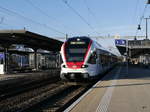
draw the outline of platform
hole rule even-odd
[[[150,69],[141,67],[131,66],[131,65],[128,67],[124,65],[122,65],[113,70],[102,79],[96,84],[87,92],[82,96],[68,108],[64,111],[69,112],[67,111],[74,112],[150,112]]]
[[[57,77],[55,76],[59,77],[59,74],[60,70],[58,69],[53,69],[51,70],[38,71],[34,72],[20,73],[12,73],[5,75],[1,75],[0,73],[0,84],[5,82],[9,82],[13,80],[13,81],[21,79],[25,79],[26,78],[31,79],[35,78],[34,79],[38,78],[49,77]]]

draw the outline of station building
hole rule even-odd
[[[0,30],[0,74],[4,74],[18,72],[22,72],[37,71],[49,69],[60,68],[60,65],[61,61],[59,52],[62,44],[63,42],[60,41],[52,38],[37,34],[29,31],[23,30]]]
[[[121,54],[122,55],[123,55],[126,61],[127,58],[129,62],[133,64],[148,65],[150,65],[150,40],[148,39],[137,40],[136,38],[133,40],[117,39],[115,41],[116,46]]]

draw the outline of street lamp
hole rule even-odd
[[[148,4],[150,4],[150,0],[148,0],[147,3]]]
[[[140,24],[139,24],[137,29],[140,30],[141,30],[141,28]]]
[[[150,19],[150,17],[148,18],[144,18],[146,21],[146,39],[148,39],[148,19]],[[150,1],[150,0],[149,0],[149,1]]]
[[[148,21],[150,18],[149,16],[148,18],[144,18],[146,21],[146,39],[148,39]],[[139,24],[137,29],[140,30],[141,30],[141,25]],[[150,3],[150,0],[149,1]]]

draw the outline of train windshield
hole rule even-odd
[[[91,39],[85,38],[87,39],[76,38],[72,38],[74,39],[71,39],[67,41],[65,50],[66,54],[66,61],[69,62],[80,62],[84,61],[84,58],[86,54],[90,40]]]

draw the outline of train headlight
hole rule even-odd
[[[61,66],[64,68],[66,68],[66,65]]]
[[[81,69],[82,68],[87,68],[89,66],[87,65],[82,65]]]

